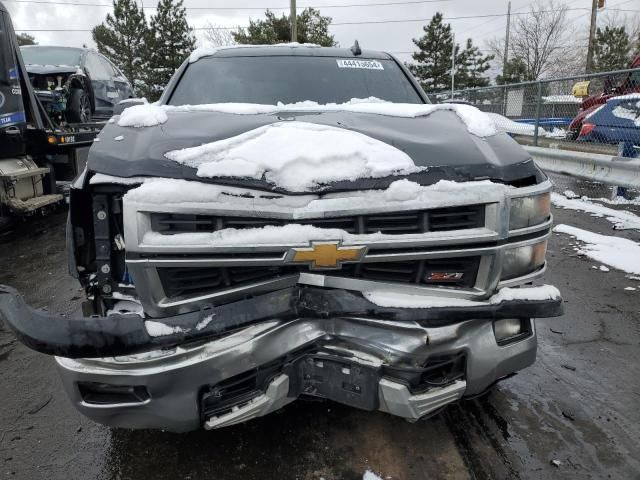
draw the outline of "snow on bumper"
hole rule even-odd
[[[478,302],[477,306],[418,308],[382,307],[353,292],[309,287],[290,288],[219,307],[162,319],[173,333],[151,337],[141,316],[116,314],[98,318],[65,318],[29,308],[13,288],[0,287],[0,314],[25,344],[41,352],[55,354],[66,390],[76,407],[86,416],[112,426],[189,431],[200,427],[217,428],[261,416],[285,405],[304,393],[319,396],[367,410],[380,410],[414,420],[465,395],[478,394],[500,379],[529,365],[535,360],[536,340],[532,318],[558,316],[563,312],[560,296],[536,295],[534,287],[526,298],[545,298],[534,300],[510,297],[498,302]],[[499,344],[494,333],[494,321],[509,318],[527,319],[527,331],[513,343]],[[432,364],[445,361],[455,372],[442,387],[421,380]],[[253,387],[234,398],[224,398],[230,386],[249,381]],[[214,321],[202,322],[213,314]]]

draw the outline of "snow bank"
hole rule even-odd
[[[375,290],[363,293],[366,299],[379,306],[393,308],[440,308],[473,307],[499,304],[505,302],[518,300],[527,301],[535,301],[554,300],[560,298],[560,293],[556,287],[547,285],[537,287],[523,288],[504,288],[485,301],[475,301],[466,299],[429,296],[410,294],[404,294],[382,290]]]
[[[604,217],[609,221],[614,224],[614,228],[619,230],[624,229],[640,229],[640,217],[630,212],[617,210],[600,205],[592,203],[585,197],[581,199],[571,198],[567,198],[567,193],[575,195],[574,193],[569,191],[563,195],[553,192],[551,194],[551,200],[554,206],[561,208],[587,212],[597,217]]]
[[[294,121],[266,125],[230,138],[199,146],[165,153],[167,158],[197,169],[198,177],[240,177],[266,180],[289,191],[296,192],[308,191],[322,184],[344,180],[353,181],[360,178],[378,178],[393,175],[405,175],[420,171],[408,155],[395,147],[357,132],[331,126]]]
[[[151,104],[145,105],[137,105],[124,110],[118,122],[119,126],[146,127],[161,124],[167,122],[167,112],[213,112],[244,115],[271,114],[286,112],[324,112],[339,111],[383,115],[396,117],[411,118],[427,116],[436,111],[454,111],[465,124],[470,133],[480,137],[487,137],[497,134],[495,126],[488,115],[472,106],[461,104],[438,104],[434,105],[424,104],[391,103],[374,97],[364,99],[354,98],[347,102],[340,104],[331,103],[322,105],[312,101],[307,101],[290,104],[269,105],[242,103],[226,103],[176,106]]]
[[[165,123],[168,119],[166,109],[161,106],[150,104],[145,104],[141,105],[135,105],[126,109],[121,113],[117,123],[122,127],[137,127],[137,128],[154,126]]]
[[[189,57],[189,63],[193,63],[204,57],[215,55],[219,51],[224,50],[244,48],[259,48],[263,47],[286,48],[317,48],[321,47],[320,45],[309,43],[287,42],[289,43],[284,43],[264,45],[242,44],[219,46],[214,47],[208,46],[199,47],[192,52]]]
[[[578,240],[585,243],[577,252],[586,256],[596,261],[610,266],[630,274],[640,274],[640,244],[624,238],[602,235],[567,225],[561,224],[554,227],[554,232],[563,233],[573,236]]]

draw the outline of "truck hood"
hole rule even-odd
[[[196,169],[165,158],[167,152],[200,145],[232,137],[268,124],[294,120],[331,126],[355,131],[391,145],[406,153],[418,167],[429,167],[425,170],[404,177],[364,178],[354,181],[337,182],[323,187],[322,191],[355,190],[386,187],[392,182],[401,178],[408,178],[426,186],[443,179],[458,181],[489,179],[496,182],[523,185],[539,182],[546,177],[535,165],[530,156],[517,143],[504,133],[482,138],[468,133],[466,126],[454,112],[442,110],[420,117],[408,118],[374,114],[335,111],[327,112],[290,112],[274,114],[243,115],[215,112],[169,112],[167,123],[145,128],[120,127],[115,120],[106,126],[90,150],[88,162],[89,171],[121,177],[147,176],[183,179],[269,190],[283,191],[263,180],[224,177],[204,178],[197,176]],[[277,155],[277,152],[265,152],[266,155]]]

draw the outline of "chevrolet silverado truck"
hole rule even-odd
[[[563,301],[555,287],[534,284],[544,272],[547,241],[551,231],[550,181],[518,144],[496,128],[487,116],[470,105],[433,105],[403,64],[385,52],[291,44],[273,46],[247,46],[195,51],[175,74],[157,104],[132,104],[109,122],[91,148],[87,167],[71,187],[68,232],[69,270],[87,290],[82,315],[61,316],[29,307],[12,287],[0,286],[0,315],[27,347],[54,356],[66,391],[76,408],[91,419],[115,427],[164,429],[178,432],[225,427],[268,414],[304,395],[324,398],[369,411],[379,410],[413,421],[434,414],[452,402],[479,395],[535,361],[537,344],[534,318],[559,316]]]

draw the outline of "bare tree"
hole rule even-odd
[[[215,47],[230,45],[234,45],[236,43],[233,37],[230,29],[224,28],[218,25],[208,22],[203,34],[205,42],[210,46]]]
[[[513,19],[510,34],[509,59],[517,58],[522,60],[526,67],[526,79],[533,80],[546,77],[568,75],[580,72],[583,68],[586,46],[575,40],[575,32],[567,18],[567,5],[556,0],[539,0],[531,6],[526,14],[517,16]],[[504,39],[495,38],[488,42],[488,47],[496,56],[496,61],[503,63],[504,47]]]

